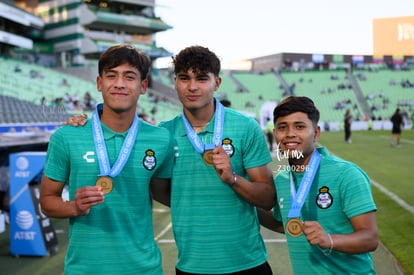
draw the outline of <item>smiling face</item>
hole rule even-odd
[[[127,63],[125,63],[118,66],[103,71],[102,76],[97,76],[97,88],[102,94],[104,101],[104,106],[106,106],[113,111],[117,113],[128,112],[135,112],[139,96],[145,93],[149,82],[141,79],[141,75],[137,68]]]
[[[319,137],[320,133],[320,128],[311,121],[306,113],[300,112],[295,112],[288,115],[278,117],[275,122],[274,133],[275,139],[279,146],[279,149],[283,152],[289,152],[289,163],[293,163],[297,164],[306,165],[308,162],[315,147],[315,143]],[[297,159],[293,156],[298,156],[297,152],[301,152],[303,154],[303,158]]]
[[[216,76],[212,73],[206,73],[198,72],[190,69],[187,71],[179,72],[175,78],[175,88],[178,94],[178,96],[183,105],[185,110],[192,112],[196,110],[208,110],[210,106],[214,108],[213,99],[214,93],[219,87],[221,82],[221,78]]]

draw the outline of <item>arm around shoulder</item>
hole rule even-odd
[[[274,218],[271,210],[265,210],[261,208],[257,208],[257,211],[259,219],[261,225],[268,229],[279,233],[284,234],[284,227],[282,222],[278,221]]]
[[[153,199],[169,207],[170,207],[170,202],[171,184],[170,179],[153,178],[151,181],[150,188],[151,194],[153,198]]]
[[[232,185],[233,190],[239,194],[243,199],[252,204],[259,207],[269,210],[275,205],[276,201],[276,194],[275,187],[273,181],[271,169],[268,165],[264,165],[246,170],[250,180],[247,180],[246,178],[236,175],[237,179],[237,183]]]

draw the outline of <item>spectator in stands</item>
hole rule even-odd
[[[70,87],[70,85],[67,80],[66,78],[62,78],[60,85],[64,87]]]
[[[83,111],[83,109],[79,101],[80,100],[74,100],[73,103],[73,111],[78,111],[76,112]]]
[[[66,105],[70,103],[72,100],[72,99],[68,93],[66,92],[64,96],[63,97],[63,101],[65,105],[66,103]]]
[[[289,95],[294,95],[295,90],[296,86],[296,84],[294,81],[289,87]]]
[[[86,110],[92,111],[96,108],[95,107],[93,104],[93,100],[91,95],[89,91],[87,91],[87,93],[86,91],[84,95],[83,108]]]
[[[351,142],[352,144],[351,138],[350,140],[351,134],[351,121],[352,119],[350,109],[347,109],[345,114],[344,117],[344,124],[345,138],[345,142],[350,144]]]
[[[14,72],[18,73],[22,71],[19,65],[17,65],[19,64],[15,65],[14,70]]]
[[[31,78],[37,78],[44,79],[44,78],[43,74],[39,71],[37,70],[31,69],[29,73]]]
[[[40,201],[43,213],[50,217],[70,219],[70,237],[65,262],[65,274],[163,274],[160,251],[154,240],[151,208],[150,191],[159,184],[166,185],[171,175],[173,160],[173,139],[167,130],[145,123],[137,118],[136,110],[139,97],[146,92],[148,84],[147,77],[151,64],[150,57],[128,45],[117,45],[107,49],[101,57],[98,64],[99,72],[97,79],[97,86],[103,97],[103,108],[100,114],[96,111],[92,116],[92,121],[83,127],[62,126],[52,136],[48,145],[47,159],[41,184]],[[62,192],[66,183],[69,189],[69,201],[62,200]]]
[[[255,106],[255,104],[250,101],[248,101],[245,103],[245,107],[248,108],[254,108]]]
[[[40,105],[42,106],[46,106],[46,98],[44,95],[41,99]]]
[[[227,99],[223,99],[219,101],[221,102],[220,103],[225,107],[231,108],[231,101]]]
[[[392,128],[390,140],[390,145],[399,147],[401,146],[400,141],[401,134],[403,125],[403,118],[401,114],[401,111],[398,107],[390,119],[392,123]],[[396,139],[396,144],[394,143],[394,139]]]
[[[150,119],[148,115],[144,112],[140,112],[138,115],[138,117],[147,122],[154,125],[156,124],[154,120]]]
[[[378,243],[378,231],[375,218],[376,206],[372,196],[370,180],[364,171],[354,164],[330,155],[324,147],[316,148],[315,144],[320,136],[320,129],[318,125],[319,113],[312,100],[306,97],[288,97],[278,104],[274,110],[275,139],[283,153],[289,155],[288,162],[289,166],[284,170],[278,173],[274,179],[278,201],[271,212],[258,209],[261,223],[267,228],[280,233],[285,233],[294,274],[298,275],[343,274],[376,274],[370,252],[376,250]]]

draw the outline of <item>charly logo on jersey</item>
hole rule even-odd
[[[279,208],[282,209],[284,208],[284,199],[282,196],[279,200]]]
[[[95,161],[95,157],[94,159],[95,152],[93,151],[88,151],[83,155],[83,159],[88,163],[94,163]]]
[[[324,186],[319,189],[319,192],[316,198],[316,203],[318,207],[322,209],[326,209],[330,207],[331,206],[333,202],[333,198],[331,194],[329,192],[329,188],[326,186]]]
[[[232,144],[232,140],[230,138],[227,138],[223,139],[222,143],[222,147],[227,154],[231,157],[234,155],[235,151],[234,146]]]
[[[145,151],[145,155],[143,159],[143,166],[148,170],[153,170],[156,166],[156,161],[155,152],[151,149],[149,149]]]

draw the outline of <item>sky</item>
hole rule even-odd
[[[193,45],[199,45],[207,47],[218,55],[221,60],[223,68],[229,68],[237,61],[285,52],[339,54],[348,54],[371,55],[373,51],[373,19],[408,16],[414,16],[414,0],[349,0],[345,1],[329,0],[220,0],[155,0],[156,7],[155,14],[173,28],[156,34],[157,45],[175,54],[185,47]],[[171,58],[162,58],[157,61],[156,67],[165,67],[171,64]]]

